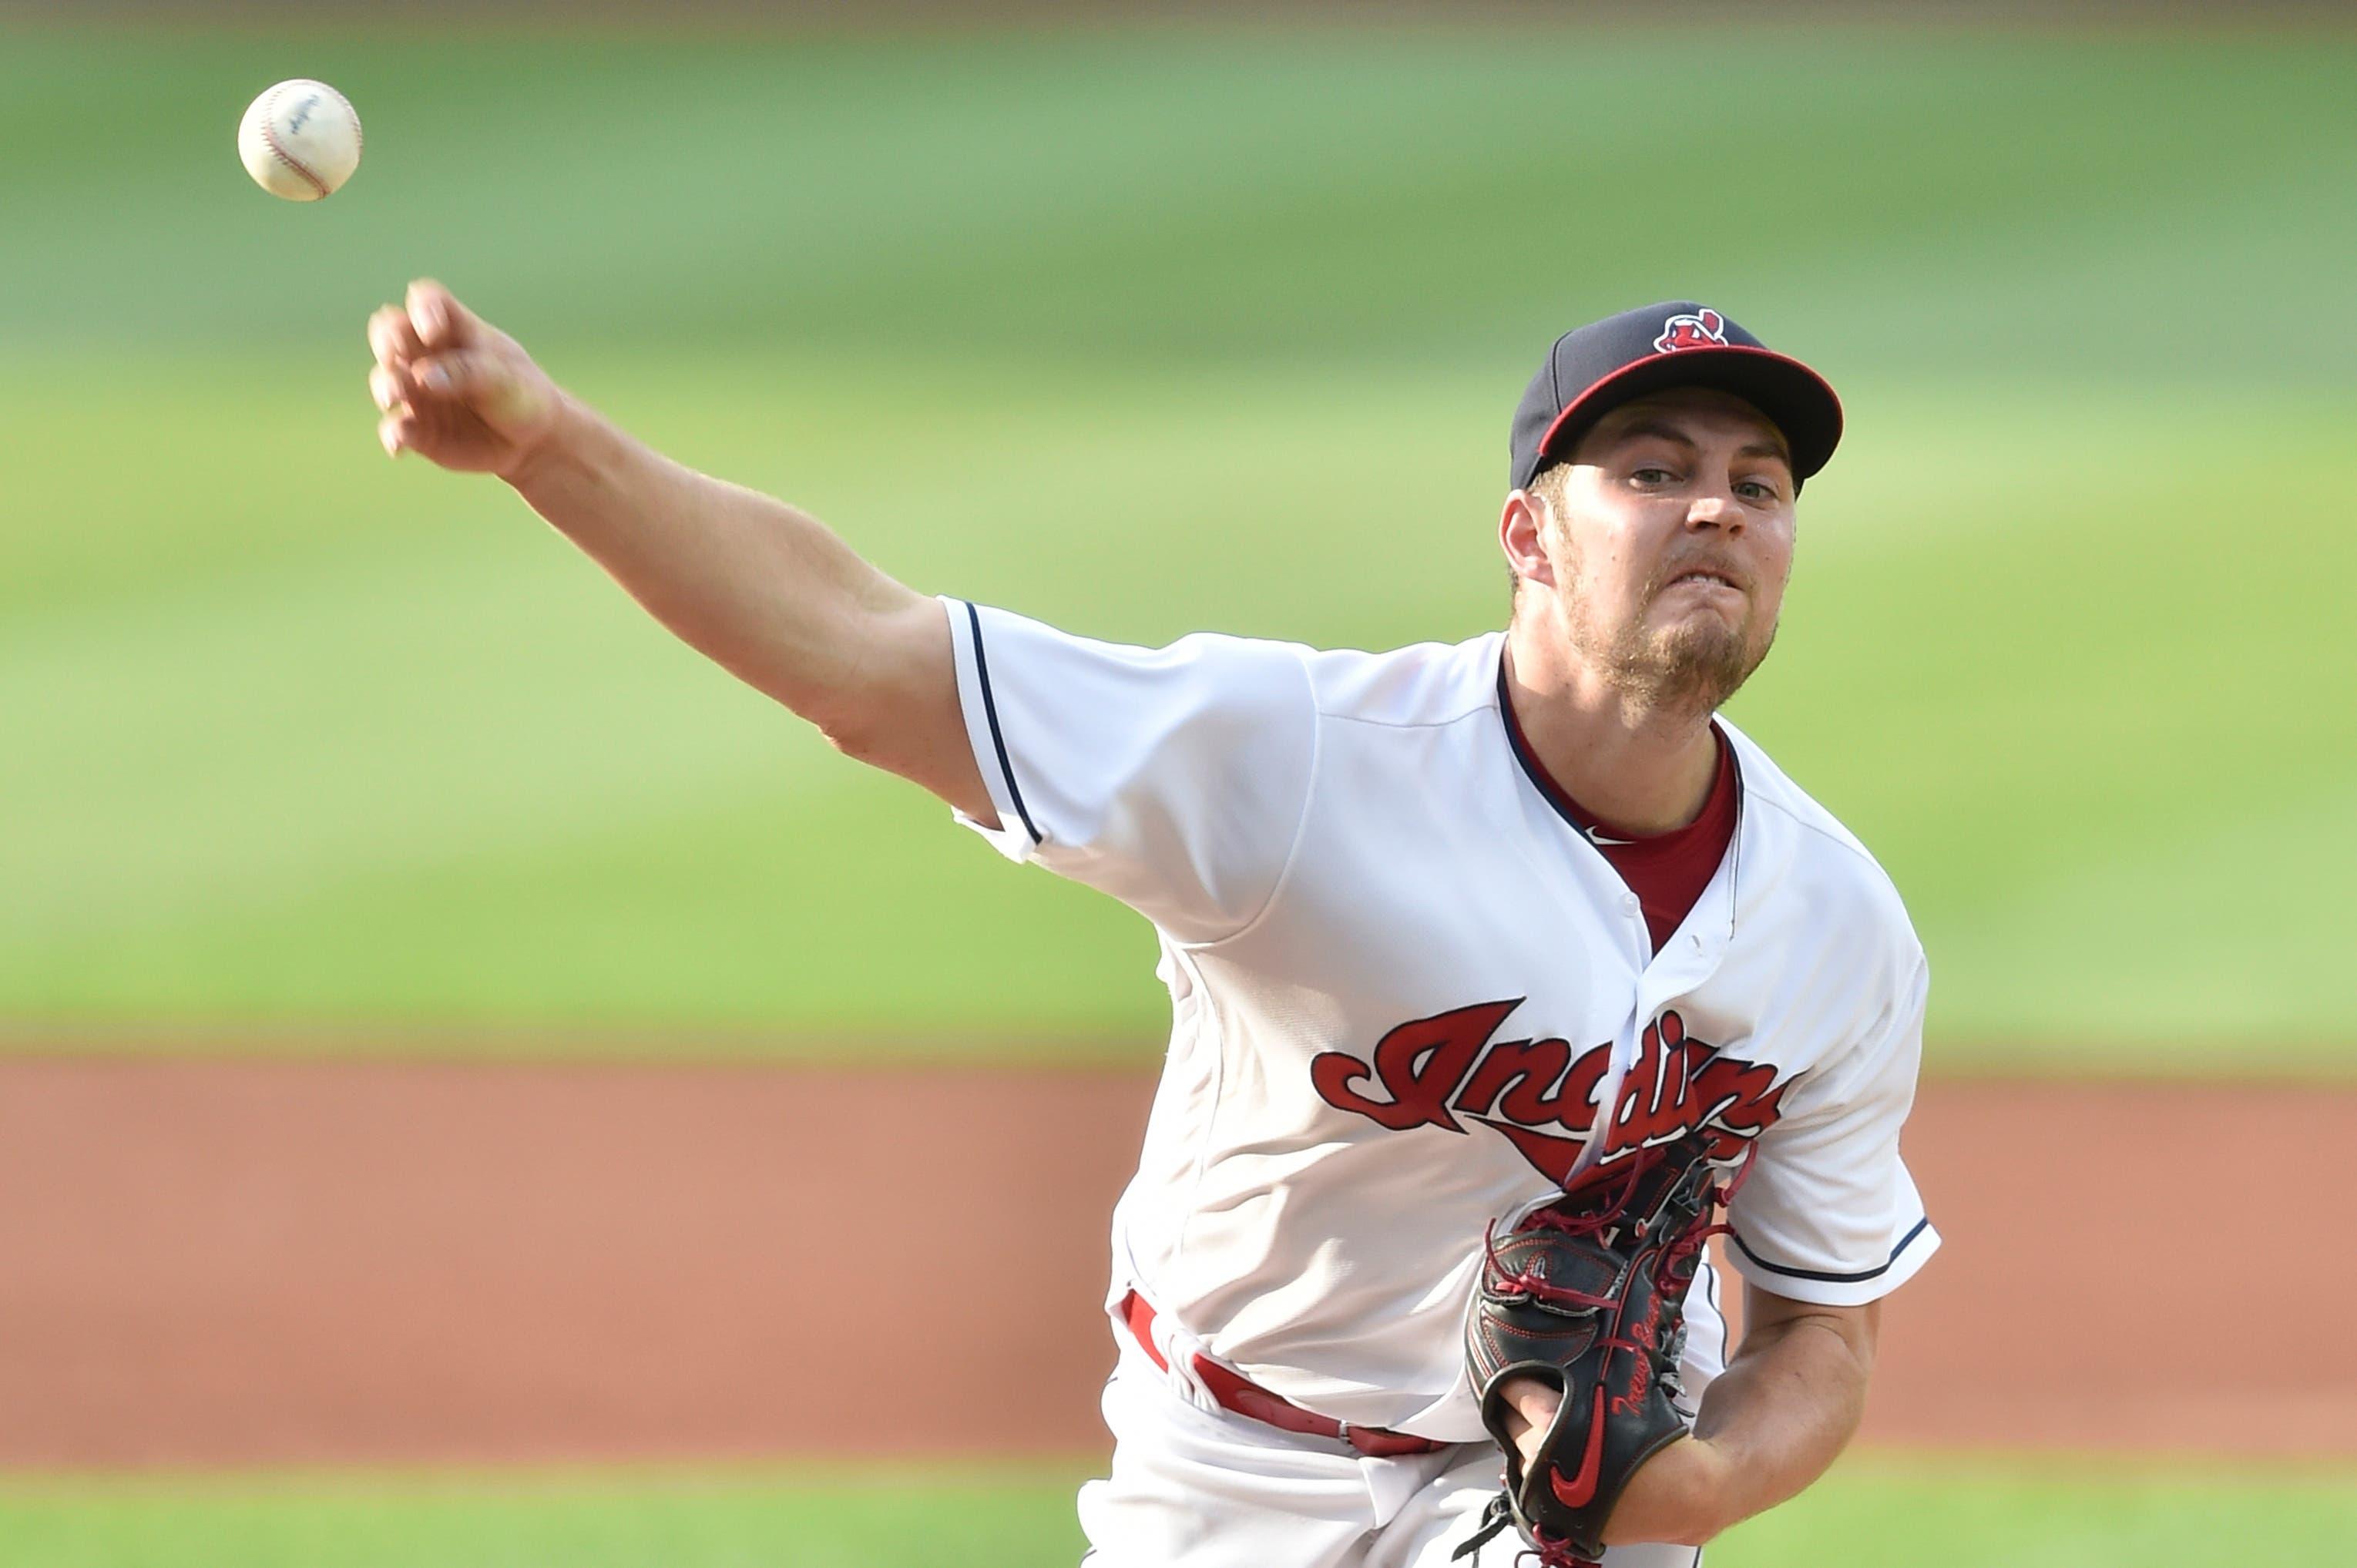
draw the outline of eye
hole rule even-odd
[[[1781,499],[1781,493],[1775,486],[1764,481],[1749,480],[1740,482],[1736,488],[1738,493],[1747,499],[1764,503],[1772,503]]]
[[[1674,482],[1675,475],[1670,470],[1655,466],[1645,466],[1633,470],[1631,478],[1641,484],[1654,485]]]

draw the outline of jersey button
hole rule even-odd
[[[1623,894],[1621,900],[1621,906],[1625,915],[1634,918],[1640,914],[1641,907],[1639,898],[1634,894]]]

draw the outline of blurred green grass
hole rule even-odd
[[[1698,295],[1823,366],[1850,403],[1850,442],[1803,502],[1801,566],[1779,651],[1735,714],[1877,851],[1908,896],[1934,961],[1933,1067],[2346,1069],[2357,999],[2337,978],[2357,927],[2326,866],[2357,864],[2357,650],[2342,589],[2357,553],[2335,501],[2357,477],[2345,153],[2357,140],[2345,36],[2052,37],[1822,27],[1711,31],[1719,91],[1688,91],[1695,36],[1613,29],[1103,29],[863,39],[477,38],[462,49],[400,36],[21,32],[0,37],[0,1016],[20,1040],[131,1023],[337,1025],[604,1026],[780,1051],[968,1030],[1056,1053],[1130,1050],[1162,1024],[1148,932],[1125,912],[996,859],[913,789],[866,775],[664,638],[496,488],[385,462],[371,446],[359,325],[412,274],[438,274],[533,345],[575,387],[683,459],[807,503],[907,581],[1144,642],[1203,626],[1363,646],[1473,634],[1503,613],[1491,527],[1511,402],[1554,330],[1644,298]],[[313,209],[247,188],[229,143],[246,98],[291,73],[335,81],[368,122],[370,155],[349,191]]]
[[[890,1568],[950,1561],[980,1568],[1075,1562],[1082,1549],[1071,1498],[1082,1471],[950,1466],[944,1470],[732,1473],[651,1479],[624,1472],[548,1477],[356,1476],[343,1478],[12,1482],[0,1488],[0,1568],[296,1568],[330,1563],[351,1568]],[[2357,1493],[2345,1476],[2311,1469],[2270,1475],[2060,1462],[2032,1474],[2017,1466],[1869,1457],[1850,1459],[1800,1498],[1731,1531],[1707,1550],[1711,1568],[2176,1568],[2190,1549],[2223,1551],[2280,1568],[2328,1568],[2357,1551]]]

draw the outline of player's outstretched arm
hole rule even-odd
[[[494,474],[512,486],[540,515],[593,558],[654,617],[689,644],[814,724],[844,752],[909,779],[988,825],[996,815],[967,741],[958,701],[950,627],[942,605],[877,571],[813,518],[776,499],[694,471],[654,452],[557,387],[514,339],[477,317],[437,283],[421,282],[370,318],[371,390],[382,414],[378,435],[389,455],[414,452],[447,469]]]

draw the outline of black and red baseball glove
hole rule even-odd
[[[1479,1530],[1455,1555],[1468,1557],[1511,1524],[1544,1568],[1587,1568],[1602,1557],[1604,1526],[1631,1478],[1645,1462],[1689,1430],[1676,1405],[1684,1338],[1684,1305],[1708,1238],[1725,1229],[1710,1222],[1715,1208],[1730,1195],[1746,1162],[1716,1163],[1698,1138],[1627,1155],[1628,1165],[1528,1216],[1502,1238],[1491,1230],[1480,1291],[1468,1319],[1467,1354],[1484,1421],[1505,1454],[1504,1487]],[[1558,1388],[1563,1399],[1527,1469],[1509,1423],[1503,1385],[1520,1376]]]

